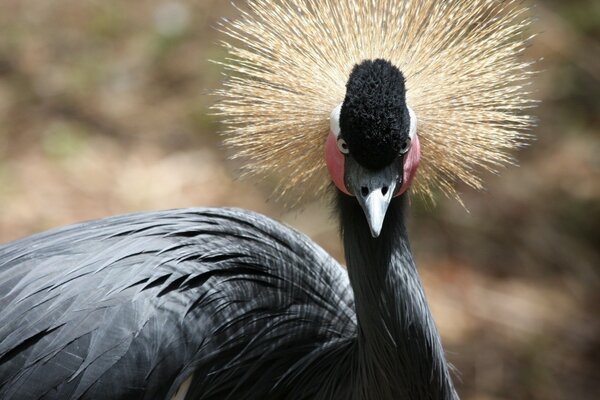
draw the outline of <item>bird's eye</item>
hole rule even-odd
[[[411,140],[412,139],[408,138],[401,144],[400,150],[400,154],[406,154],[409,150],[411,146]]]
[[[337,140],[337,144],[339,151],[343,154],[349,154],[350,151],[347,143],[344,139],[340,138]]]

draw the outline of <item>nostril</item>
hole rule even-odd
[[[369,192],[369,191],[368,187],[364,186],[362,187],[361,188],[361,193],[363,197],[364,197],[368,196]]]
[[[381,191],[384,196],[388,193],[389,188],[387,186],[383,186],[385,187],[382,187]]]

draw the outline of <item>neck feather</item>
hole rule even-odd
[[[358,398],[395,399],[399,398],[418,399],[457,399],[449,374],[440,339],[433,320],[412,258],[403,215],[405,196],[394,199],[389,207],[380,237],[372,239],[365,216],[356,199],[340,193],[338,197],[338,204],[341,215],[341,226],[349,276],[354,291],[359,331],[357,346],[358,377],[357,382]]]

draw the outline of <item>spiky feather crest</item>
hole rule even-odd
[[[402,71],[406,79],[407,103],[418,115],[418,131],[422,147],[422,163],[412,191],[432,198],[435,191],[459,198],[455,185],[459,180],[476,189],[483,187],[478,168],[495,172],[502,166],[511,162],[510,151],[528,142],[526,131],[532,123],[526,111],[534,104],[527,90],[530,63],[519,59],[529,38],[526,34],[530,21],[520,0],[348,0],[303,0],[289,1],[251,0],[239,19],[222,23],[222,30],[234,41],[222,43],[230,54],[224,64],[230,76],[218,93],[222,98],[214,108],[228,126],[226,142],[236,150],[236,155],[248,161],[246,172],[279,177],[278,194],[295,203],[319,197],[330,184],[324,161],[324,144],[328,136],[330,112],[344,100],[346,83],[353,67],[365,59],[387,59]]]

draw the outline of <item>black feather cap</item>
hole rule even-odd
[[[346,86],[346,96],[340,112],[340,122],[341,136],[348,144],[351,156],[360,164],[369,169],[378,170],[392,163],[398,157],[403,142],[409,137],[410,123],[410,117],[406,104],[406,97],[405,80],[401,71],[390,62],[382,59],[364,61],[354,66]]]

